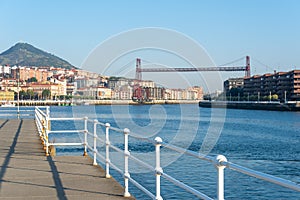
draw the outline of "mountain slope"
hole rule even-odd
[[[0,54],[0,65],[9,65],[14,66],[12,65],[27,66],[34,66],[38,67],[43,66],[47,66],[60,67],[69,69],[72,68],[76,68],[68,62],[54,55],[41,50],[29,44],[25,43],[17,43],[12,47]]]

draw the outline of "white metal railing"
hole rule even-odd
[[[0,110],[0,118],[7,118],[11,119],[15,118],[19,119],[20,118],[34,118],[35,108],[34,106],[26,106],[16,107],[18,106],[10,107],[2,107],[1,105]],[[46,107],[40,106],[40,109],[42,109]]]
[[[291,181],[280,178],[244,167],[227,161],[226,157],[222,155],[218,155],[214,157],[188,150],[182,148],[168,143],[164,143],[160,137],[157,137],[153,140],[146,138],[134,138],[141,140],[146,141],[155,145],[155,166],[152,166],[145,162],[130,154],[128,147],[130,131],[128,128],[122,129],[111,127],[109,123],[104,123],[97,120],[91,120],[86,117],[82,118],[50,118],[49,113],[49,108],[46,109],[46,112],[42,112],[39,108],[36,108],[35,116],[38,129],[46,150],[46,155],[49,156],[48,147],[51,145],[84,145],[84,155],[86,155],[89,150],[92,154],[93,160],[93,165],[97,165],[97,160],[98,160],[105,164],[105,168],[106,178],[111,178],[110,172],[110,168],[112,168],[124,177],[124,196],[127,197],[131,196],[129,192],[129,181],[138,188],[150,197],[150,198],[160,200],[162,199],[160,187],[161,187],[160,181],[162,177],[177,186],[202,199],[209,200],[214,199],[201,192],[180,181],[164,172],[160,164],[160,150],[161,146],[168,149],[212,163],[217,168],[217,200],[224,200],[224,169],[231,169],[246,175],[250,176],[269,182],[294,190],[300,192],[300,185],[297,184]],[[129,170],[129,158],[133,161],[155,173],[156,179],[156,189],[154,194],[131,177]],[[72,132],[84,133],[84,142],[80,143],[48,143],[48,135],[58,133],[69,133]],[[51,121],[59,121],[57,120],[66,121],[74,120],[83,121],[84,130],[58,130],[56,131],[50,130],[49,123]],[[110,149],[120,153],[124,155],[124,171],[110,161]],[[109,137],[111,130],[124,135],[124,148],[122,149],[112,144]],[[97,141],[105,145],[105,157],[98,152],[97,145]],[[105,128],[105,139],[102,139],[97,133],[98,126]],[[88,131],[88,123],[94,124],[92,130]],[[93,138],[92,144],[88,144],[88,136]]]

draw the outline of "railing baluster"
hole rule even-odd
[[[87,156],[87,143],[88,145],[87,140],[87,135],[88,131],[87,124],[88,117],[84,117],[84,151],[83,156]]]
[[[227,161],[226,157],[222,155],[217,155],[215,159],[215,166],[217,169],[218,178],[217,185],[217,194],[218,200],[224,200],[224,170],[226,166],[222,165],[221,162],[227,162]]]
[[[93,152],[94,150],[93,154],[94,158],[93,159],[93,165],[97,165],[96,157],[97,155],[96,156],[97,150],[97,126],[98,120],[94,120],[94,139],[93,137],[94,141],[94,147],[92,148],[94,148]]]
[[[105,124],[106,130],[106,134],[105,138],[106,144],[106,178],[111,178],[110,171],[110,162],[109,147],[110,149],[109,145],[110,147],[109,132],[110,124],[108,123]]]
[[[48,131],[48,124],[49,118],[46,114],[46,117],[45,117],[43,126],[44,130],[44,134],[46,146],[46,156],[49,156],[49,146],[48,133],[49,129]]]
[[[128,163],[130,152],[128,150],[128,136],[130,132],[129,129],[125,128],[124,131],[124,182],[125,188],[124,197],[130,197],[131,195],[128,190],[129,190],[129,182],[128,178],[130,177],[128,166],[129,162]]]
[[[160,181],[161,173],[162,175],[163,171],[160,164],[160,149],[162,141],[163,140],[159,137],[156,137],[155,139],[156,145],[155,143],[156,159],[156,165],[155,169],[156,175],[156,200],[162,200],[163,198],[161,196],[160,185],[161,187]]]

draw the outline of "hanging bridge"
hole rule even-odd
[[[134,89],[133,100],[138,102],[142,102],[144,101],[142,93],[142,88],[140,83],[142,80],[142,72],[197,72],[218,71],[227,72],[240,71],[244,71],[245,73],[245,77],[249,77],[251,76],[250,65],[250,56],[246,56],[245,59],[244,57],[229,63],[227,64],[236,63],[234,62],[239,61],[244,58],[246,61],[244,66],[226,66],[197,67],[185,67],[165,68],[142,68],[141,59],[139,58],[136,59],[136,72],[135,77],[136,83],[135,81]]]

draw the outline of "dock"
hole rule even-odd
[[[104,170],[99,166],[92,166],[93,160],[87,156],[46,156],[33,119],[24,119],[20,120],[16,119],[1,119],[0,122],[0,178],[0,200],[13,199],[95,199],[108,199],[112,200],[131,199],[135,199],[132,197],[123,197],[124,189],[114,178],[106,179]]]

